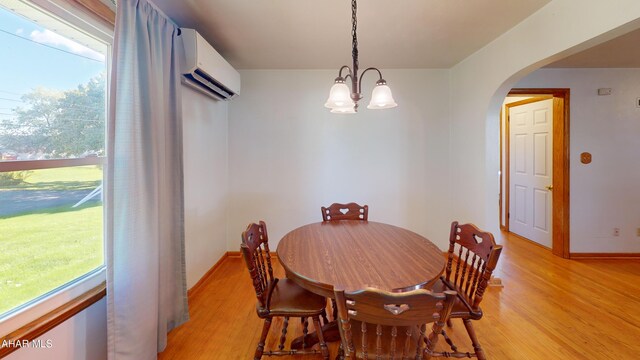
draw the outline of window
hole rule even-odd
[[[105,154],[106,92],[108,42],[72,20],[52,15],[30,3],[16,0],[0,0],[0,97],[0,319],[32,304],[61,288],[100,270],[104,265],[102,185]]]

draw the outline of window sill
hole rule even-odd
[[[6,342],[29,341],[33,340],[105,297],[106,293],[105,271],[104,267],[95,273],[70,285],[32,305],[0,321],[0,334],[6,334],[0,338],[0,359],[20,348],[20,346],[3,346]]]

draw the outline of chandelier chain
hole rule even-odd
[[[352,0],[352,54],[353,60],[354,72],[356,72],[359,66],[358,55],[358,50],[357,29],[357,15],[356,17],[357,9],[357,5],[356,0]]]
[[[363,98],[362,93],[362,79],[367,72],[374,71],[378,73],[379,78],[376,82],[372,94],[372,98],[367,108],[374,109],[383,109],[392,108],[397,106],[393,98],[390,90],[379,69],[375,67],[370,67],[363,70],[360,75],[359,71],[357,25],[357,0],[351,0],[352,19],[352,67],[345,65],[341,66],[335,79],[330,91],[329,98],[325,104],[325,107],[330,108],[332,113],[352,114],[358,111],[359,101]],[[346,83],[347,78],[350,80],[351,90]],[[343,74],[346,68],[346,75]]]

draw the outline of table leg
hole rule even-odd
[[[336,321],[332,321],[322,326],[323,336],[326,342],[331,342],[340,341],[340,335],[338,325]],[[317,332],[312,333],[307,335],[305,343],[306,343],[306,347],[310,347],[318,343],[318,339]],[[298,337],[291,342],[291,349],[301,349],[303,341],[302,342],[302,337]]]

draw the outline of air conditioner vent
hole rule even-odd
[[[183,82],[191,87],[215,98],[219,99],[228,100],[240,94],[240,74],[208,43],[194,29],[181,29],[181,38],[184,46],[183,67]]]

